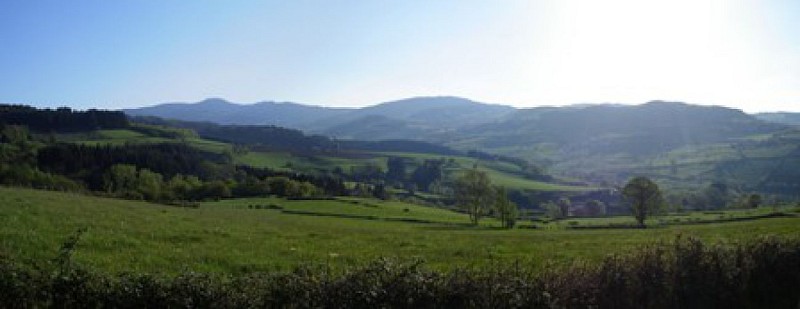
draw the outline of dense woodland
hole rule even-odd
[[[56,109],[38,109],[33,107],[22,105],[4,105],[0,104],[0,124],[11,125],[24,125],[33,131],[42,132],[63,132],[86,131],[102,129],[110,129],[125,128],[129,126],[129,121],[124,113],[117,111],[87,110],[88,111],[75,111],[67,107],[63,107]]]

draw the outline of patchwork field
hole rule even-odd
[[[790,216],[735,222],[662,226],[648,229],[603,229],[575,230],[567,228],[569,220],[528,229],[501,230],[493,220],[484,220],[480,227],[467,227],[468,217],[455,212],[403,203],[354,198],[316,201],[292,201],[274,198],[238,199],[204,203],[198,208],[182,208],[139,202],[15,188],[0,188],[0,254],[26,260],[46,260],[55,257],[61,243],[79,229],[86,228],[74,255],[77,262],[109,272],[142,272],[175,273],[187,270],[240,273],[249,271],[286,269],[305,264],[324,264],[333,267],[359,265],[380,257],[420,258],[433,268],[450,269],[460,266],[479,266],[502,262],[518,262],[540,268],[551,263],[566,264],[578,260],[595,261],[608,254],[627,251],[637,246],[674,238],[679,234],[694,235],[706,240],[738,241],[770,235],[797,235],[800,230],[800,220],[791,209],[785,209]],[[578,225],[596,224],[628,218],[576,219]],[[770,210],[758,210],[750,214],[757,215]],[[719,214],[706,214],[710,219]]]

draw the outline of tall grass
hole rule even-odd
[[[428,269],[419,261],[400,261],[381,259],[363,266],[346,270],[332,271],[324,266],[301,267],[289,272],[259,273],[240,275],[214,275],[190,272],[170,277],[139,274],[106,275],[76,266],[67,260],[74,245],[74,236],[62,248],[60,257],[48,263],[27,264],[0,257],[0,307],[217,307],[318,307],[341,308],[406,307],[508,308],[517,307],[554,308],[796,308],[800,302],[800,238],[765,237],[744,243],[704,243],[696,238],[686,237],[642,247],[630,254],[609,256],[601,262],[534,271],[524,265],[508,264],[478,269],[463,269],[443,272]]]

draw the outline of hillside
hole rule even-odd
[[[517,110],[506,106],[485,104],[454,97],[426,97],[395,101],[359,109],[348,110],[301,127],[307,131],[335,137],[339,140],[356,139],[367,140],[406,139],[437,143],[462,151],[475,150],[521,158],[544,168],[551,173],[604,185],[621,183],[634,174],[650,175],[670,187],[690,190],[716,182],[730,183],[743,190],[761,191],[786,194],[800,186],[800,178],[784,171],[796,169],[792,151],[800,146],[791,126],[793,113],[749,115],[737,110],[716,106],[703,106],[674,102],[654,101],[639,105],[578,105],[562,107],[543,107]]]
[[[406,139],[453,130],[464,126],[492,122],[512,113],[515,109],[507,106],[487,104],[456,97],[420,97],[383,103],[367,107],[350,109],[330,108],[292,103],[263,102],[247,105],[235,104],[219,99],[209,99],[196,103],[172,103],[125,110],[126,114],[134,116],[154,116],[162,118],[189,121],[211,122],[219,124],[254,125],[276,125],[345,138],[374,140],[389,139]],[[397,132],[389,128],[405,128]]]
[[[657,101],[635,106],[600,105],[560,108],[538,108],[521,110],[502,122],[478,126],[463,130],[461,136],[445,143],[457,149],[478,149],[526,158],[549,168],[552,173],[569,175],[598,182],[621,183],[634,174],[657,176],[667,185],[690,189],[716,181],[736,183],[752,190],[759,190],[766,176],[780,169],[778,164],[789,164],[793,149],[800,147],[800,140],[795,139],[792,129],[784,125],[766,122],[740,111],[721,107],[688,105],[681,103]],[[738,173],[738,177],[732,178],[724,171],[742,163],[757,160],[762,163],[747,164],[749,173]],[[792,187],[800,183],[800,177],[780,177]]]
[[[453,131],[468,126],[493,122],[501,119],[513,113],[516,109],[506,106],[482,103],[456,97],[419,97],[389,102],[354,110],[350,113],[333,118],[325,119],[308,129],[326,134],[349,138],[376,140],[385,139],[418,139]]]
[[[233,103],[217,98],[213,98],[194,103],[169,103],[134,109],[125,109],[125,113],[132,116],[155,116],[168,119],[202,122],[211,122],[219,124],[256,125],[273,125],[294,128],[304,128],[305,124],[312,123],[324,119],[347,113],[347,109],[328,108],[287,102],[282,103],[274,102],[262,102],[246,105]]]
[[[597,105],[556,109],[552,108],[521,110],[502,122],[474,127],[463,132],[464,139],[473,140],[478,148],[498,148],[538,143],[559,145],[563,155],[572,155],[596,153],[621,153],[633,155],[646,155],[670,150],[677,147],[727,141],[745,136],[780,131],[782,126],[764,122],[740,111],[726,108],[690,105],[682,103],[655,101],[640,105],[628,106]]]
[[[300,198],[340,196],[372,196],[383,199],[395,197],[432,205],[452,207],[454,181],[468,170],[476,168],[490,176],[494,184],[505,186],[511,194],[511,198],[522,207],[535,208],[544,200],[581,194],[599,189],[579,181],[562,179],[548,175],[539,168],[523,160],[474,152],[462,152],[443,146],[420,141],[398,140],[374,141],[338,140],[271,125],[220,125],[212,123],[168,120],[152,117],[132,117],[130,122],[120,111],[101,114],[95,111],[51,111],[19,106],[0,113],[0,184],[72,191],[100,192],[110,196],[182,205],[210,199],[272,195]],[[104,120],[122,119],[113,128],[96,130],[94,123],[73,130],[72,124],[90,116]],[[58,119],[58,124],[50,124],[48,130],[29,132],[27,126],[51,118]],[[17,110],[24,110],[26,117],[17,117]],[[69,125],[61,129],[60,122]]]
[[[766,121],[783,124],[790,125],[800,125],[800,113],[780,112],[775,112],[771,113],[760,113],[753,115],[757,118]]]

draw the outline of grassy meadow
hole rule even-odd
[[[235,157],[236,163],[257,167],[265,167],[277,170],[296,170],[310,172],[322,170],[332,170],[337,167],[345,171],[361,166],[371,165],[380,167],[385,170],[387,159],[391,157],[399,157],[417,161],[409,161],[418,163],[428,159],[443,159],[451,160],[459,167],[447,169],[447,172],[452,174],[475,165],[487,172],[495,185],[500,185],[512,190],[557,191],[563,192],[586,191],[597,189],[592,187],[557,184],[528,179],[523,176],[519,167],[510,163],[498,161],[488,161],[462,156],[447,156],[434,154],[395,152],[363,152],[355,154],[344,154],[340,156],[325,155],[309,156],[295,155],[288,152],[268,152],[252,151]],[[416,165],[410,163],[407,168],[409,173]]]
[[[346,198],[335,200],[289,200],[273,198],[234,199],[203,203],[197,208],[184,208],[74,194],[0,187],[0,254],[24,260],[46,260],[55,257],[61,243],[78,229],[86,228],[74,256],[77,262],[108,272],[178,273],[185,270],[238,273],[254,271],[283,270],[310,264],[337,267],[360,265],[381,257],[424,260],[431,268],[448,269],[460,266],[483,266],[504,262],[518,262],[535,267],[551,264],[568,264],[577,260],[596,261],[611,253],[621,253],[646,244],[674,239],[678,234],[693,235],[705,240],[730,242],[752,239],[765,235],[797,235],[800,230],[800,219],[796,216],[724,223],[669,225],[647,229],[598,229],[576,230],[567,228],[569,220],[541,225],[536,229],[501,230],[497,222],[487,219],[478,227],[467,226],[468,218],[456,212],[392,201],[385,202],[371,199]],[[629,218],[576,219],[579,225],[630,219]],[[756,215],[768,210],[756,210],[749,215]],[[712,217],[719,214],[693,214]]]

